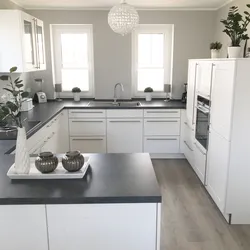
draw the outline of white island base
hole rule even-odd
[[[58,205],[8,205],[0,206],[0,249],[7,250],[160,250],[160,235],[161,203],[131,203],[127,204],[117,203],[111,204],[80,204]]]

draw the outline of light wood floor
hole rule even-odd
[[[250,226],[236,226],[228,225],[213,203],[186,160],[153,160],[153,163],[163,196],[162,211],[161,250],[250,250]]]

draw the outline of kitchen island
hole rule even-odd
[[[91,154],[90,159],[90,166],[85,177],[80,180],[29,180],[11,181],[6,175],[9,168],[14,161],[14,156],[10,155],[1,156],[0,171],[0,249],[11,250],[25,250],[29,249],[44,250],[74,250],[85,249],[96,250],[101,249],[118,250],[154,250],[159,249],[161,196],[155,174],[149,154]]]

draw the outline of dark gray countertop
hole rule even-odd
[[[14,156],[7,155],[1,156],[0,169],[0,205],[13,204],[74,204],[97,203],[157,203],[161,202],[161,194],[149,154],[94,154],[90,156],[90,166],[85,177],[78,180],[10,180],[6,174],[9,168],[14,161]]]

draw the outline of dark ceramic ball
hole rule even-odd
[[[48,152],[41,152],[37,158],[36,157],[35,164],[36,168],[42,173],[46,174],[49,173],[53,172],[57,167],[58,165],[58,159],[57,157],[52,154],[54,153]]]
[[[69,172],[75,172],[80,171],[84,164],[84,158],[82,154],[78,151],[71,151],[73,152],[68,152],[63,156],[62,160],[62,164],[65,169]]]

